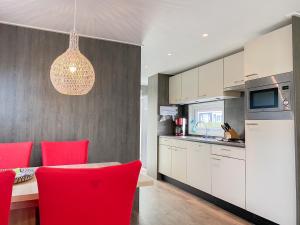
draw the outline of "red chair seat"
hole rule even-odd
[[[75,169],[40,167],[36,172],[39,192],[40,225],[129,225],[136,187],[141,165],[140,160],[126,164],[101,168]]]
[[[20,143],[0,143],[0,168],[20,168],[29,167],[30,163],[30,159],[32,148],[33,143],[31,142],[24,142]]]
[[[83,164],[87,163],[88,157],[88,147],[89,141],[87,140],[83,140],[81,141],[76,141],[56,142],[52,142],[44,141],[41,143],[42,151],[42,158],[43,166],[69,165],[70,164]]]
[[[12,171],[3,171],[5,172],[0,172],[0,225],[8,225],[9,223],[10,208],[11,202],[12,189],[14,181],[15,173]]]

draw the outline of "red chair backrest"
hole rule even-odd
[[[134,195],[141,166],[141,161],[135,161],[130,163],[121,165],[100,168],[78,169],[70,169],[41,167],[36,172],[36,176],[38,184],[39,194],[40,224],[43,225],[129,225],[133,205]]]
[[[10,169],[11,168],[20,168],[29,167],[30,163],[30,159],[32,148],[33,143],[31,142],[23,142],[21,143],[0,143],[0,168],[6,168]]]
[[[12,171],[3,171],[1,172],[0,173],[0,225],[8,225],[9,223],[10,208],[11,202],[12,189],[14,181],[15,173]]]
[[[52,142],[44,141],[41,143],[42,151],[42,158],[43,166],[69,165],[70,164],[83,164],[87,163],[88,157],[88,147],[89,141],[87,140],[83,140],[81,141],[74,141],[56,142]]]

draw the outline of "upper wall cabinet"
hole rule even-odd
[[[223,59],[218,60],[199,67],[198,89],[198,97],[201,98],[208,98],[212,97],[221,96],[223,95]]]
[[[197,87],[198,79],[198,68],[196,68],[182,73],[182,101],[187,102],[185,101],[189,101],[196,100],[198,96],[198,85]]]
[[[293,70],[293,64],[292,41],[292,25],[289,25],[262,36],[254,40],[247,43],[244,48],[244,75],[247,80],[252,79],[269,76],[277,74],[289,72]]]
[[[169,78],[169,103],[172,104],[176,104],[181,102],[181,100],[182,80],[181,81],[182,77],[180,73],[179,75],[173,76]]]
[[[224,90],[243,90],[244,88],[245,81],[244,80],[244,53],[243,51],[224,58]]]
[[[241,93],[232,91],[224,92],[224,80],[223,78],[224,74],[223,67],[223,59],[218,60],[199,67],[198,88],[198,101],[205,100],[225,99],[226,98],[239,97]]]
[[[240,97],[240,93],[235,91],[224,91],[224,59],[222,59],[215,61],[191,70],[187,71],[175,76],[169,77],[169,104],[184,104],[196,102],[202,102],[228,98]],[[227,66],[229,75],[228,80],[231,80],[231,84],[229,81],[229,86],[236,85],[235,81],[242,80],[243,72],[240,72],[240,68],[242,64],[240,62],[240,55],[237,57],[229,58],[228,63],[229,66]],[[237,78],[237,74],[242,78]],[[238,63],[238,65],[234,64]]]

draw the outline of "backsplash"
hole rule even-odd
[[[243,138],[245,137],[245,110],[244,95],[241,96],[243,97],[238,98],[228,99],[224,100],[224,108],[225,106],[224,113],[224,121],[229,123],[231,127],[235,129],[239,135]]]
[[[228,122],[231,126],[231,127],[235,129],[239,135],[243,138],[245,137],[245,121],[244,110],[245,106],[244,99],[244,95],[242,92],[242,96],[240,98],[236,98],[228,99],[224,100],[224,122]],[[178,113],[180,117],[183,117],[188,119],[188,105],[179,105],[178,108]],[[188,126],[187,129],[188,131]]]

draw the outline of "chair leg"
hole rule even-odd
[[[139,211],[139,188],[137,188],[136,191],[134,199],[133,210],[134,211],[138,213]]]
[[[39,207],[36,207],[36,225],[40,225],[40,220]]]

